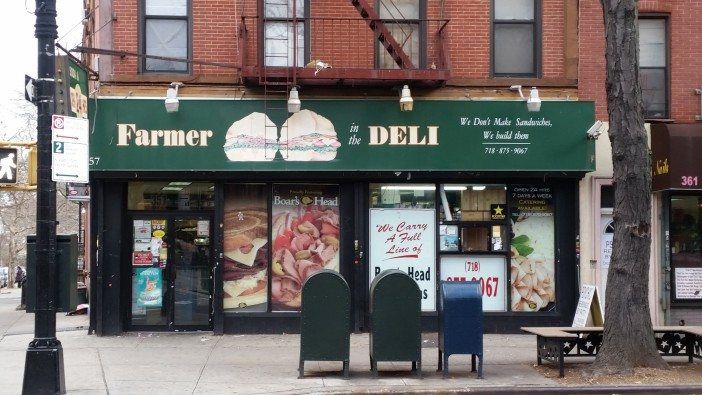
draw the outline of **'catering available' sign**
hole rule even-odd
[[[370,256],[369,285],[377,275],[386,269],[398,269],[404,271],[417,282],[421,293],[422,301],[422,311],[435,311],[435,277],[436,273],[435,260],[435,209],[370,209]]]

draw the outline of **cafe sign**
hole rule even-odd
[[[653,191],[672,190],[702,190],[702,163],[699,159],[699,154],[702,150],[702,124],[651,124],[651,144],[652,156],[651,160],[652,186]]]
[[[412,112],[400,112],[395,100],[306,100],[304,109],[288,116],[266,113],[265,108],[274,104],[259,100],[182,100],[178,113],[165,113],[162,100],[102,98],[97,100],[100,111],[91,116],[95,120],[90,142],[91,171],[408,171],[415,170],[460,171],[560,171],[585,172],[594,170],[594,143],[586,138],[585,132],[594,120],[594,107],[592,102],[558,101],[544,103],[539,113],[529,113],[522,102],[506,101],[417,101]]]

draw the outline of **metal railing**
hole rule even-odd
[[[399,69],[380,43],[375,32],[369,26],[369,21],[359,18],[321,18],[317,17],[267,21],[258,16],[244,16],[241,21],[238,38],[241,64],[245,74],[262,73],[264,68],[294,68],[315,68],[316,62],[320,61],[334,69],[343,69],[356,72],[360,78],[365,71],[374,70],[395,70]],[[415,19],[399,21],[383,21],[410,58],[416,70],[430,70],[445,71],[450,70],[447,48],[448,19]],[[325,78],[325,72],[321,70],[316,78]]]

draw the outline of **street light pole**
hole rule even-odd
[[[56,307],[57,302],[56,279],[56,187],[51,177],[52,144],[51,139],[51,120],[54,109],[55,43],[57,36],[56,13],[56,0],[36,0],[36,14],[35,35],[38,45],[38,73],[36,82],[38,115],[37,125],[38,168],[36,242],[36,299],[34,339],[29,343],[26,356],[23,386],[23,394],[65,394],[65,377],[63,363],[62,347],[56,336]]]

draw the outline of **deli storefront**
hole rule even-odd
[[[91,329],[104,336],[135,330],[212,330],[216,333],[297,332],[302,285],[307,277],[319,269],[339,270],[352,289],[352,318],[355,331],[368,330],[369,283],[383,269],[400,268],[416,280],[422,293],[423,328],[435,331],[439,280],[475,280],[481,282],[487,332],[515,332],[523,325],[568,325],[572,319],[578,294],[577,230],[578,180],[594,167],[594,145],[585,132],[595,120],[592,102],[544,102],[540,112],[528,113],[524,102],[416,101],[412,112],[400,112],[396,100],[305,100],[303,111],[290,115],[263,114],[271,102],[252,100],[182,100],[178,113],[166,113],[161,99],[124,99],[98,98],[90,143],[92,203],[91,209],[92,255]]]

